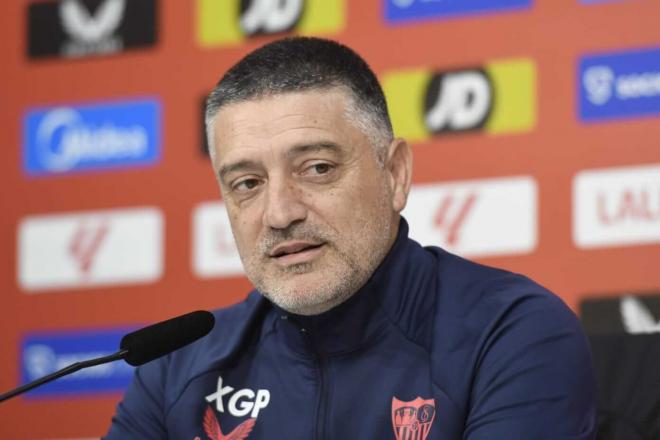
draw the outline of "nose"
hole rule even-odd
[[[275,229],[285,229],[294,223],[305,220],[307,213],[307,208],[302,199],[302,191],[291,181],[287,179],[277,179],[271,178],[268,183],[267,198],[263,218],[264,225]]]

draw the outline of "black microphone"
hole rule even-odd
[[[120,342],[120,351],[110,355],[85,361],[77,362],[51,374],[0,395],[0,402],[4,401],[58,378],[75,372],[81,369],[123,359],[132,366],[138,366],[160,357],[185,346],[206,335],[212,330],[215,322],[213,314],[207,311],[196,311],[154,324],[125,335]]]
[[[213,314],[207,311],[196,311],[155,324],[125,335],[120,342],[120,349],[128,351],[123,359],[132,366],[138,366],[148,362],[185,346],[206,335],[212,330],[215,321]]]

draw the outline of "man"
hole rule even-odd
[[[589,352],[576,318],[557,297],[523,276],[474,264],[435,247],[425,248],[407,238],[408,227],[401,215],[411,185],[412,151],[404,140],[394,138],[382,90],[368,65],[350,49],[331,41],[309,38],[279,39],[249,54],[226,73],[208,99],[206,120],[212,161],[245,271],[256,288],[243,303],[216,312],[216,328],[205,338],[173,354],[140,367],[118,410],[107,438],[245,439],[395,439],[399,440],[480,439],[591,439],[594,435],[594,387]]]

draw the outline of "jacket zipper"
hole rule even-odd
[[[320,381],[319,398],[317,410],[317,422],[315,440],[323,440],[324,436],[327,407],[327,386],[326,361],[321,356],[317,354],[319,377],[320,375]]]

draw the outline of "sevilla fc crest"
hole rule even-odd
[[[414,401],[405,402],[393,397],[392,402],[392,420],[394,432],[396,440],[425,440],[431,429],[435,414],[435,403],[434,399],[425,400],[418,396]]]

